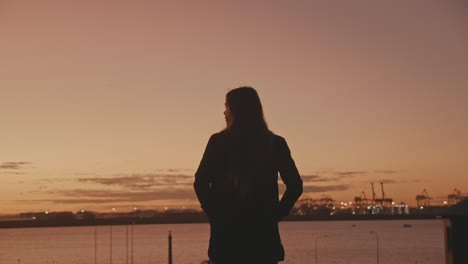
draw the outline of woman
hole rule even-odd
[[[227,125],[224,130],[211,136],[198,169],[195,175],[194,187],[202,208],[209,218],[211,231],[208,254],[211,261],[216,264],[237,264],[241,263],[272,264],[284,260],[284,252],[279,235],[278,222],[284,217],[288,215],[294,204],[302,193],[302,181],[291,155],[285,139],[272,133],[268,128],[263,115],[262,105],[256,91],[250,87],[242,87],[229,91],[226,96],[226,109],[224,113]],[[278,171],[287,189],[280,200],[278,190]]]

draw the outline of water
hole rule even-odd
[[[286,253],[284,264],[296,264],[315,263],[317,254],[317,263],[377,263],[377,236],[379,240],[379,255],[381,264],[400,263],[428,263],[439,264],[445,261],[444,248],[443,225],[441,220],[410,220],[394,221],[332,221],[310,222],[284,222],[280,224],[282,238]],[[52,227],[44,228],[0,229],[0,264],[24,263],[29,264],[95,264],[95,227]],[[134,225],[134,247],[133,256],[134,264],[152,264],[167,263],[168,231],[172,230],[173,240],[173,264],[198,264],[207,258],[207,249],[209,228],[208,224],[168,224],[164,225]],[[112,264],[131,264],[130,240],[128,259],[127,263],[127,226],[112,226]],[[110,263],[110,226],[99,226],[97,230],[97,264]],[[402,224],[410,224],[413,226],[405,228]]]

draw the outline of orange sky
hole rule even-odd
[[[386,181],[385,192],[395,200],[415,204],[415,196],[425,188],[438,203],[456,188],[468,193],[468,84],[468,6],[462,1],[411,1],[332,3],[325,1],[180,1],[0,1],[0,214],[34,210],[110,210],[113,206],[122,211],[132,208],[197,207],[192,188],[193,176],[209,136],[223,128],[224,95],[230,89],[243,85],[254,86],[259,92],[270,128],[287,139],[299,169],[304,178],[308,195],[315,198],[327,193],[338,201],[351,200],[363,190],[370,196],[370,182]]]

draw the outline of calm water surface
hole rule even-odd
[[[377,263],[377,237],[379,244],[380,264],[397,263],[430,263],[437,264],[444,263],[444,242],[442,221],[438,220],[394,220],[392,221],[332,221],[310,222],[285,222],[280,224],[282,238],[286,253],[284,264],[296,264],[315,263],[317,254],[317,263]],[[97,264],[111,263],[111,251],[113,264],[124,264],[131,263],[131,233],[129,229],[128,250],[127,256],[127,226],[112,226],[112,248],[110,244],[110,226],[100,226],[96,227],[65,227],[43,228],[0,229],[0,264],[22,263],[27,264],[95,264],[95,231],[97,231]],[[167,263],[168,239],[168,231],[172,230],[173,240],[173,264],[198,264],[207,258],[207,249],[209,228],[208,224],[169,224],[165,225],[138,225],[133,227],[133,264],[152,264]],[[402,227],[409,223],[412,227]]]

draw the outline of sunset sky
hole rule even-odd
[[[456,188],[468,194],[468,4],[463,1],[132,1],[30,1],[0,0],[0,214],[28,211],[88,210],[109,211],[113,206],[119,211],[128,211],[134,207],[151,209],[174,208],[199,208],[192,186],[194,174],[210,135],[224,128],[224,96],[230,89],[245,85],[256,88],[262,100],[266,118],[271,130],[286,138],[305,184],[305,195],[316,199],[325,193],[338,201],[351,201],[364,190],[371,197],[370,182],[385,182],[385,193],[397,202],[416,203],[415,196],[426,188],[434,203],[440,203]]]

